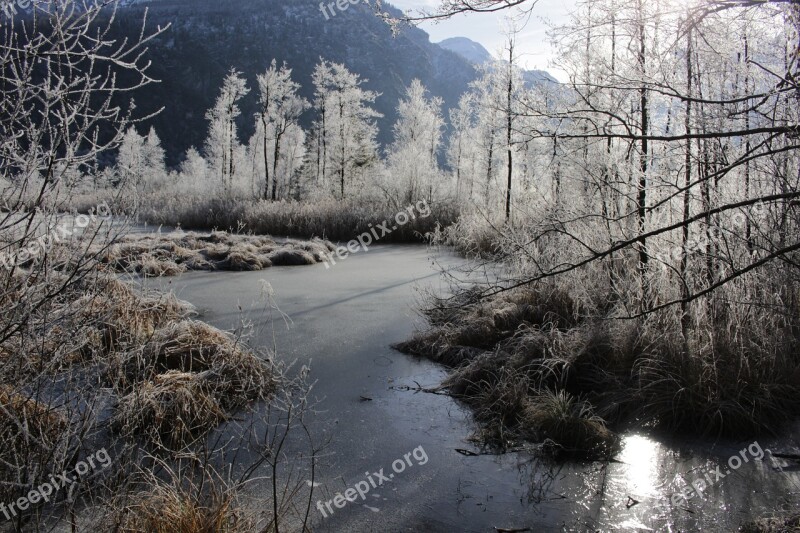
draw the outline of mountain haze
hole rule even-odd
[[[439,46],[460,56],[474,65],[478,66],[486,64],[495,60],[488,50],[481,44],[464,37],[455,37],[439,42]],[[523,70],[522,73],[523,78],[528,85],[533,85],[544,82],[549,83],[559,83],[556,79],[546,71],[540,70]]]
[[[495,60],[485,47],[481,44],[464,37],[453,37],[437,43],[440,47],[453,52],[464,58],[474,64],[479,65]]]

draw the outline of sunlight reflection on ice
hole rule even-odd
[[[623,465],[619,472],[620,477],[619,481],[623,482],[632,497],[657,496],[656,484],[658,479],[658,466],[660,445],[650,438],[640,435],[631,435],[624,438],[622,452],[617,458]]]
[[[643,531],[662,530],[663,523],[669,515],[668,500],[665,493],[664,466],[664,447],[658,441],[643,435],[634,434],[623,437],[623,447],[616,459],[620,462],[609,465],[608,492],[607,504],[603,508],[602,516],[606,526],[611,524],[623,531]]]

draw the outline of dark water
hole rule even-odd
[[[468,412],[449,397],[410,391],[405,388],[438,384],[445,374],[439,366],[392,351],[390,344],[406,339],[421,321],[415,311],[418,286],[447,290],[428,249],[421,246],[386,245],[349,257],[328,270],[322,265],[307,267],[280,267],[252,273],[190,273],[165,284],[202,311],[202,319],[224,329],[235,329],[243,315],[252,320],[259,334],[251,341],[266,346],[276,345],[280,358],[310,364],[321,409],[312,422],[314,431],[329,431],[333,438],[317,474],[316,500],[326,501],[367,479],[382,468],[387,478],[396,459],[406,464],[393,478],[339,509],[332,501],[329,513],[312,510],[315,531],[493,531],[497,528],[528,528],[532,531],[735,531],[742,522],[793,505],[796,510],[800,499],[800,475],[796,464],[757,456],[768,448],[783,452],[798,452],[800,431],[777,442],[768,440],[716,443],[632,434],[624,437],[625,446],[614,462],[550,464],[522,452],[498,456],[464,456],[455,449],[474,449],[466,439],[474,429]],[[270,284],[277,304],[290,320],[289,326],[275,313],[264,313],[264,281]],[[700,495],[671,502],[672,495],[701,479],[707,486]],[[727,461],[734,455],[748,458],[734,471]],[[458,259],[445,255],[435,259],[446,266],[458,263]],[[724,478],[716,479],[716,467]]]

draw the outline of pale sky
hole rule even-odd
[[[526,69],[535,69],[546,70],[561,81],[565,81],[563,73],[549,65],[553,53],[546,32],[547,28],[544,21],[549,20],[557,24],[565,22],[569,12],[575,5],[575,0],[538,0],[525,27],[520,33],[517,44],[522,55],[521,60]],[[501,49],[505,40],[503,34],[504,20],[512,10],[495,13],[462,15],[439,23],[424,23],[419,27],[431,35],[431,42],[438,42],[451,37],[466,37],[480,43],[496,57]],[[434,10],[439,4],[439,0],[388,0],[396,7],[404,11],[425,7]]]

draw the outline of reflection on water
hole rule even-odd
[[[619,478],[623,479],[630,492],[642,496],[651,496],[657,493],[656,483],[657,475],[657,464],[659,460],[660,445],[650,438],[640,435],[630,435],[624,439],[622,451],[618,459],[621,465]]]
[[[609,473],[607,484],[608,503],[602,507],[606,511],[601,522],[608,524],[614,524],[623,531],[645,531],[655,529],[647,523],[667,522],[671,510],[668,494],[671,482],[664,478],[671,473],[665,465],[670,462],[670,453],[659,442],[650,437],[638,434],[632,434],[623,438],[623,448],[616,461],[608,465]]]
[[[730,470],[729,459],[746,452],[752,443],[733,443],[712,445],[708,442],[661,439],[640,434],[629,434],[623,438],[623,448],[614,461],[606,464],[592,463],[556,465],[540,460],[527,461],[520,469],[529,484],[529,503],[537,507],[541,516],[571,517],[571,521],[562,523],[561,531],[735,531],[745,522],[786,509],[797,509],[800,501],[800,469],[773,466],[769,454],[749,456],[738,469]],[[703,490],[686,498],[677,497],[702,482]],[[775,446],[794,448],[785,440]]]

